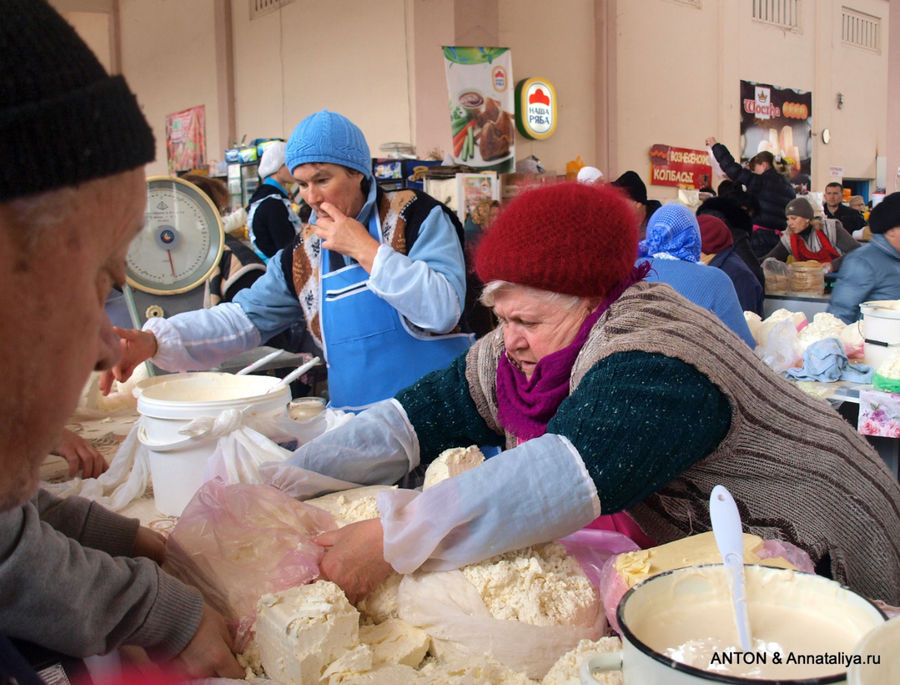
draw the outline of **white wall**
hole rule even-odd
[[[148,174],[166,174],[165,116],[198,105],[206,105],[206,138],[208,159],[223,159],[217,143],[220,139],[220,111],[216,57],[214,0],[152,0],[120,0],[121,63],[122,71],[134,91],[155,135],[157,153],[155,162],[148,166]]]
[[[340,112],[360,126],[367,138],[373,156],[379,156],[379,146],[388,142],[412,142],[410,76],[407,57],[406,32],[410,20],[403,0],[380,0],[376,2],[298,0],[269,15],[250,22],[246,0],[232,0],[234,34],[236,121],[238,137],[286,137],[305,116],[323,109]]]

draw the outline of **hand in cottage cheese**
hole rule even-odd
[[[337,530],[327,532],[315,538],[313,541],[327,549],[320,563],[320,568],[324,577],[340,586],[354,606],[388,577],[392,570],[390,564],[384,560],[383,549],[383,530],[379,519],[372,519],[351,524]]]

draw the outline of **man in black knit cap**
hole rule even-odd
[[[123,77],[109,76],[77,34],[44,0],[6,0],[0,30],[0,260],[0,297],[6,310],[0,318],[0,376],[4,385],[0,405],[0,682],[41,683],[26,655],[57,653],[60,660],[109,652],[123,644],[143,647],[151,658],[192,677],[244,675],[230,650],[230,638],[223,618],[206,604],[198,592],[164,573],[158,565],[165,553],[161,536],[84,498],[56,499],[37,489],[39,464],[55,444],[91,370],[110,368],[120,357],[119,342],[103,309],[109,289],[124,281],[126,250],[141,226],[146,196],[143,166],[154,158],[154,137]]]

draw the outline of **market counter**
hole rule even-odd
[[[803,312],[810,322],[814,318],[815,314],[825,312],[830,301],[830,295],[824,295],[818,296],[791,294],[784,295],[766,294],[764,299],[763,310],[763,320],[778,309],[786,309],[792,312]]]

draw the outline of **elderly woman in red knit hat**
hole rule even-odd
[[[380,518],[353,524],[317,538],[327,549],[321,564],[322,574],[340,585],[354,602],[390,573],[452,569],[510,550],[559,538],[591,524],[602,514],[620,514],[612,523],[645,544],[662,543],[710,529],[708,502],[712,487],[723,483],[734,495],[747,530],[768,538],[780,538],[806,549],[819,569],[868,596],[896,604],[900,598],[900,486],[868,443],[828,405],[812,398],[773,373],[737,336],[723,335],[720,321],[661,283],[648,283],[633,262],[637,247],[637,219],[617,188],[566,184],[529,191],[517,198],[501,213],[479,248],[475,266],[500,325],[456,360],[296,451],[287,462],[264,466],[267,481],[303,499],[320,493],[309,470],[356,484],[392,484],[449,448],[476,444],[504,447],[503,451],[474,468],[423,490],[387,489],[377,495]]]

